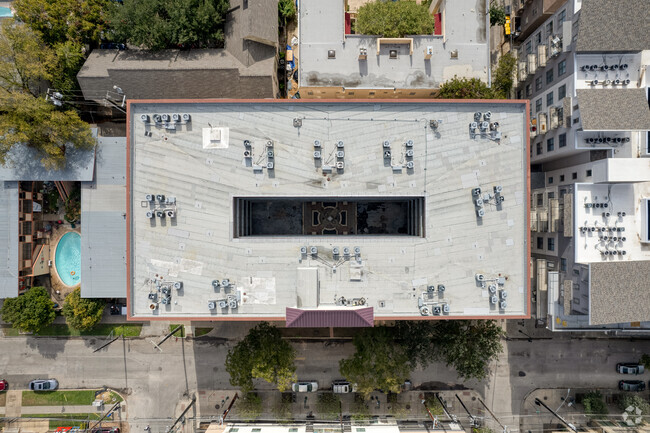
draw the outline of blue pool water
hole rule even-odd
[[[13,14],[10,8],[6,7],[0,7],[0,18],[3,17],[12,17],[13,15]]]
[[[58,274],[63,283],[69,286],[74,286],[80,283],[80,267],[81,263],[80,256],[80,235],[76,232],[69,232],[61,237],[56,247],[55,256],[55,266]]]

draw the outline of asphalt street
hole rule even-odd
[[[211,338],[197,340],[169,339],[159,352],[147,338],[119,340],[97,353],[93,353],[105,340],[85,339],[15,337],[0,339],[0,360],[4,366],[3,376],[14,389],[25,388],[31,379],[50,377],[58,379],[62,388],[90,388],[106,386],[126,392],[128,400],[127,418],[135,431],[149,424],[169,425],[174,417],[178,402],[200,390],[205,391],[231,388],[224,364],[227,351],[234,341]],[[516,426],[516,415],[520,413],[525,396],[536,388],[616,387],[621,377],[615,371],[616,362],[637,361],[643,352],[650,352],[650,341],[623,339],[561,339],[529,341],[525,339],[504,342],[504,352],[493,365],[491,377],[482,382],[470,381],[464,383],[458,379],[454,371],[441,364],[433,364],[428,369],[412,372],[413,385],[429,389],[453,389],[472,388],[479,392],[497,417],[505,423]],[[300,379],[315,379],[326,388],[333,379],[339,378],[338,361],[354,352],[351,342],[334,342],[312,341],[294,343],[297,350],[297,374]],[[260,389],[271,389],[267,384],[258,383]]]

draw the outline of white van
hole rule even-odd
[[[348,382],[344,380],[337,380],[332,382],[332,385],[333,393],[348,393],[353,392],[353,385]]]

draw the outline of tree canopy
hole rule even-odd
[[[0,92],[0,164],[5,164],[7,155],[13,146],[20,145],[25,145],[38,149],[43,156],[40,162],[47,168],[52,169],[64,166],[66,159],[66,152],[71,147],[79,149],[92,149],[95,144],[89,125],[81,120],[74,110],[61,111],[43,98],[37,97],[27,93],[19,92],[6,92]]]
[[[456,76],[455,77],[447,81],[440,86],[440,90],[437,98],[442,99],[494,99],[495,95],[494,91],[478,78],[460,78]]]
[[[83,298],[80,295],[80,288],[76,288],[73,292],[67,295],[65,299],[62,311],[67,323],[73,328],[79,330],[88,330],[94,327],[101,320],[105,304],[103,300]]]
[[[275,385],[279,391],[284,391],[290,388],[292,382],[296,379],[295,372],[296,368],[294,364],[295,356],[295,351],[291,345],[281,337],[280,330],[266,322],[262,322],[254,328],[250,330],[246,337],[235,346],[229,350],[226,358],[225,367],[230,376],[231,385],[240,387],[244,393],[253,389],[253,379],[262,379]]]
[[[358,11],[355,30],[357,33],[371,35],[381,35],[394,38],[409,35],[429,35],[434,33],[434,28],[435,20],[426,7],[418,4],[414,0],[386,1],[376,0],[360,7]]]
[[[217,47],[222,45],[224,38],[223,26],[228,6],[228,0],[126,0],[121,4],[116,2],[110,10],[108,19],[112,32],[112,36],[115,40],[128,42],[134,45],[155,51],[167,48],[176,48],[181,46],[202,47]]]
[[[47,290],[43,287],[32,287],[23,294],[15,298],[9,298],[5,299],[2,309],[2,317],[5,322],[11,323],[13,327],[25,332],[32,332],[36,333],[53,322],[55,317],[54,304]]]
[[[339,362],[340,373],[349,381],[357,384],[357,391],[367,398],[373,390],[378,389],[384,392],[399,393],[404,382],[408,377],[411,370],[408,362],[409,358],[403,347],[394,343],[394,333],[391,328],[380,326],[365,329],[354,338],[355,352],[350,358],[344,359]]]

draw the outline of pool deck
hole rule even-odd
[[[73,286],[69,286],[63,283],[56,270],[55,255],[56,247],[62,236],[68,232],[75,231],[81,235],[80,229],[78,225],[73,229],[69,223],[65,223],[56,228],[52,228],[52,233],[50,239],[50,256],[53,262],[50,273],[52,290],[52,297],[61,305],[66,295],[73,291],[80,285]]]

